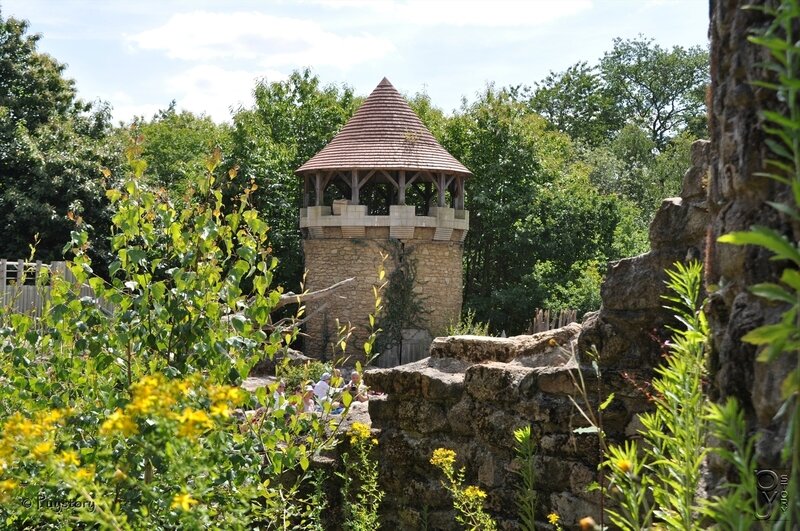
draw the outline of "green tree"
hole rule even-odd
[[[150,121],[145,121],[141,118],[136,119],[126,131],[139,142],[142,150],[142,158],[148,162],[148,179],[155,185],[164,187],[173,192],[181,194],[185,191],[185,182],[189,176],[199,174],[204,171],[207,158],[217,147],[224,153],[231,153],[231,127],[226,124],[216,124],[210,117],[202,115],[198,116],[188,111],[177,112],[173,100],[167,108],[155,114]]]
[[[301,205],[302,185],[294,171],[326,145],[355,111],[359,102],[349,87],[322,86],[318,77],[306,70],[295,72],[284,82],[259,82],[254,91],[255,103],[253,108],[239,110],[234,116],[232,164],[238,165],[238,175],[230,188],[235,191],[241,188],[242,183],[254,183],[257,187],[252,196],[253,203],[263,212],[271,227],[270,241],[275,255],[282,262],[276,280],[295,290],[302,279],[303,268],[298,220],[298,210]]]
[[[569,67],[566,71],[559,73],[550,72],[546,78],[534,86],[529,102],[531,109],[540,114],[558,129],[570,135],[574,139],[580,139],[591,145],[599,145],[609,140],[624,122],[622,111],[613,94],[606,86],[596,67],[591,67],[584,61]]]
[[[709,80],[709,52],[698,46],[687,48],[676,46],[670,50],[655,44],[653,40],[640,36],[634,39],[615,38],[613,49],[605,54],[600,61],[600,75],[608,88],[617,100],[624,114],[629,120],[645,129],[651,140],[659,150],[665,149],[670,139],[683,130],[688,129],[696,136],[706,136],[705,113],[705,90]]]
[[[447,121],[441,142],[475,174],[467,183],[466,207],[470,212],[470,229],[464,247],[464,285],[465,308],[474,310],[478,321],[489,321],[494,331],[519,332],[525,329],[535,308],[553,304],[557,309],[573,303],[581,312],[596,308],[599,302],[599,264],[634,252],[640,239],[630,237],[619,229],[636,226],[631,217],[638,212],[625,198],[600,193],[589,179],[591,166],[579,156],[580,152],[567,134],[550,130],[546,120],[532,111],[518,91],[489,86],[475,103],[464,105],[459,113]]]
[[[65,67],[49,56],[36,51],[39,35],[27,35],[27,22],[0,16],[0,233],[0,256],[10,258],[27,257],[30,253],[29,246],[38,234],[40,240],[37,257],[47,261],[60,259],[76,218],[81,217],[100,233],[107,233],[111,211],[103,193],[104,168],[110,168],[113,173],[121,164],[121,148],[111,135],[109,108],[103,104],[92,106],[77,99],[73,82],[62,76]],[[95,257],[100,259],[100,271],[108,253],[107,239],[97,238],[94,242]]]

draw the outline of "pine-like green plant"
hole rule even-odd
[[[676,262],[674,270],[667,271],[670,294],[664,296],[681,327],[671,327],[670,351],[663,365],[656,369],[657,376],[652,383],[655,394],[655,411],[641,415],[643,444],[628,441],[624,446],[610,445],[605,464],[610,480],[607,492],[616,492],[620,507],[606,509],[611,521],[621,529],[635,531],[650,527],[655,520],[675,529],[694,529],[700,506],[697,493],[701,477],[701,466],[706,454],[707,418],[705,414],[706,400],[702,391],[702,380],[705,369],[705,348],[709,331],[707,321],[701,307],[702,265],[696,261],[686,266]]]
[[[532,437],[531,426],[529,425],[514,431],[515,445],[515,452],[520,463],[520,467],[517,473],[520,478],[520,483],[517,489],[516,503],[523,530],[530,531],[535,531],[535,515],[537,495],[535,489],[535,465],[534,460],[536,452],[536,444]]]
[[[785,305],[780,321],[761,326],[744,335],[742,341],[762,347],[757,361],[768,363],[785,354],[793,356],[796,364],[794,370],[787,375],[781,385],[781,395],[785,402],[778,412],[788,424],[782,457],[790,468],[788,491],[790,506],[779,516],[779,524],[785,529],[792,529],[800,523],[800,439],[800,271],[800,250],[798,244],[772,228],[754,225],[749,231],[733,232],[719,237],[719,242],[740,245],[755,245],[772,252],[771,260],[784,261],[787,265],[780,276],[780,283],[762,283],[750,287],[751,292],[773,303]],[[773,156],[766,160],[766,171],[759,174],[787,187],[792,200],[785,202],[768,202],[770,206],[795,224],[800,223],[800,97],[800,50],[797,27],[800,20],[800,0],[782,0],[775,6],[750,6],[772,17],[772,22],[761,35],[749,37],[750,42],[768,49],[771,59],[762,66],[774,76],[772,80],[761,80],[754,82],[758,86],[775,91],[785,111],[762,111],[765,125],[762,130],[771,136],[764,140]]]

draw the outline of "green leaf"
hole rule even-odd
[[[793,244],[789,242],[786,238],[772,229],[761,226],[755,226],[749,231],[742,231],[729,233],[718,238],[718,242],[739,245],[757,245],[770,250],[775,254],[775,259],[788,259],[800,265],[800,254]]]
[[[785,269],[782,274],[781,281],[788,285],[796,291],[800,291],[800,271],[793,269]]]
[[[784,288],[777,284],[771,283],[761,283],[750,287],[750,291],[757,296],[773,301],[786,302],[790,304],[796,304],[797,300],[796,296],[786,291]]]
[[[767,138],[765,142],[773,153],[791,161],[793,158],[790,152],[781,144],[773,139]]]
[[[609,394],[609,395],[598,408],[599,412],[604,410],[610,405],[616,395],[613,392]]]
[[[779,113],[772,111],[763,111],[764,118],[786,129],[791,130],[795,130],[800,129],[800,123],[796,122],[785,116]]]
[[[792,333],[793,329],[782,323],[765,325],[752,330],[743,336],[741,339],[744,342],[756,345],[767,344],[779,341],[785,341],[788,336]]]
[[[796,394],[800,393],[800,375],[797,370],[795,370],[790,372],[781,384],[781,397],[785,400],[787,400]]]
[[[776,210],[800,222],[800,214],[796,208],[783,203],[773,202],[767,202],[767,204]]]

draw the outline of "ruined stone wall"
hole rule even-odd
[[[709,232],[706,271],[711,300],[709,318],[713,333],[712,390],[716,398],[736,397],[745,408],[750,424],[761,433],[757,451],[761,466],[776,466],[786,423],[775,419],[780,403],[780,383],[792,366],[789,358],[767,364],[755,362],[756,347],[741,342],[741,336],[759,325],[776,321],[784,308],[764,302],[748,292],[747,287],[760,282],[777,281],[784,263],[769,262],[769,253],[755,246],[739,247],[715,242],[720,235],[758,225],[773,227],[796,243],[800,237],[800,228],[768,205],[764,201],[789,202],[788,188],[755,174],[764,170],[764,161],[768,154],[759,114],[764,109],[781,110],[775,92],[753,86],[753,81],[766,78],[767,73],[759,64],[769,60],[767,51],[746,41],[748,36],[768,26],[768,17],[756,10],[742,10],[749,0],[711,2],[711,96],[709,113],[711,142],[711,174],[708,194],[712,220]]]
[[[309,318],[306,327],[305,355],[317,358],[331,355],[331,345],[337,338],[335,322],[337,318],[343,323],[350,321],[356,328],[347,352],[355,354],[363,353],[363,342],[368,338],[368,317],[374,310],[373,286],[377,284],[377,277],[382,253],[388,252],[388,239],[369,239],[322,238],[303,240],[306,270],[306,288],[311,291],[322,289],[347,278],[355,277],[355,282],[342,288],[324,300],[308,304],[307,311]],[[423,317],[424,323],[433,336],[443,334],[450,322],[457,322],[460,316],[462,299],[462,257],[463,247],[460,242],[435,242],[428,240],[403,240],[405,247],[417,261],[417,282],[415,288],[429,313]],[[393,266],[390,258],[386,263],[387,276]]]
[[[391,369],[377,369],[366,372],[366,383],[387,395],[371,399],[368,406],[373,428],[380,429],[378,451],[380,481],[387,494],[382,505],[382,524],[385,528],[402,530],[433,529],[442,530],[459,529],[454,519],[451,499],[440,483],[444,475],[429,462],[434,449],[441,447],[456,450],[456,467],[466,466],[466,484],[477,485],[487,493],[486,508],[499,522],[501,529],[515,529],[516,509],[514,502],[520,464],[515,458],[513,430],[530,424],[539,448],[535,464],[537,472],[538,514],[559,513],[569,526],[582,516],[600,514],[597,493],[586,493],[586,488],[595,478],[599,455],[596,437],[573,434],[573,428],[586,425],[568,398],[576,393],[569,372],[578,366],[565,355],[581,328],[574,323],[566,328],[540,334],[505,339],[464,336],[434,339],[430,358]],[[619,437],[624,429],[625,413],[615,411],[608,414],[608,430]]]
[[[653,366],[661,360],[670,316],[663,310],[664,270],[676,262],[701,257],[708,220],[705,186],[708,174],[709,142],[697,141],[692,148],[693,167],[685,174],[680,197],[664,200],[650,227],[651,252],[611,263],[601,292],[603,309],[587,317],[582,324],[540,334],[510,338],[451,337],[434,339],[430,358],[396,368],[367,371],[365,383],[387,395],[369,402],[369,412],[380,442],[377,448],[381,483],[386,492],[382,515],[387,528],[419,530],[425,517],[429,529],[455,529],[451,501],[440,484],[441,474],[428,462],[434,449],[441,447],[453,449],[460,456],[456,466],[466,466],[468,483],[477,485],[488,493],[486,507],[505,529],[516,529],[515,491],[519,464],[513,456],[513,430],[530,423],[538,448],[535,466],[537,475],[538,515],[542,518],[551,512],[559,513],[566,528],[574,528],[581,517],[592,516],[599,522],[600,510],[598,492],[586,492],[586,487],[596,480],[600,453],[595,434],[576,434],[573,430],[586,424],[569,397],[582,401],[570,374],[583,373],[592,409],[612,391],[616,396],[604,413],[603,428],[612,443],[638,436],[638,414],[652,407],[638,385],[651,378]],[[603,378],[599,383],[586,352],[596,347]],[[568,355],[574,348],[579,355],[573,359]]]

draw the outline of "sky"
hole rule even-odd
[[[65,76],[75,79],[80,97],[88,101],[103,100],[112,104],[114,120],[129,121],[135,116],[149,117],[175,100],[178,108],[210,116],[217,122],[230,121],[231,110],[252,105],[252,92],[257,80],[284,81],[292,71],[308,67],[326,84],[349,85],[360,95],[368,95],[385,75],[402,94],[428,93],[434,105],[449,113],[460,107],[463,97],[472,102],[490,81],[497,86],[532,85],[552,71],[559,73],[580,60],[593,64],[613,46],[613,39],[646,36],[661,46],[707,46],[708,2],[701,0],[361,0],[0,0],[0,15],[29,20],[31,32],[43,34],[38,48],[68,65]]]

